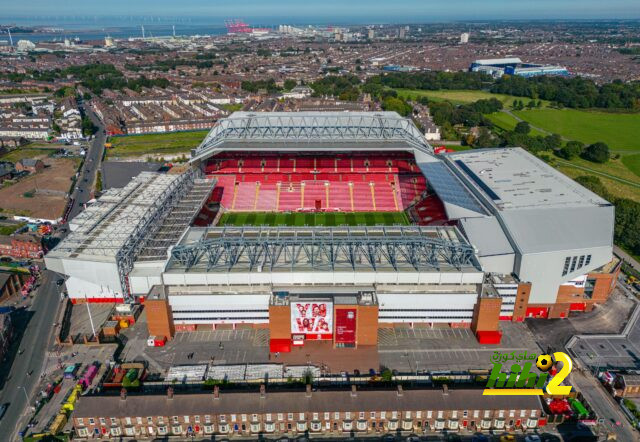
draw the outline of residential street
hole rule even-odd
[[[103,133],[103,125],[99,119],[90,108],[85,107],[86,114],[98,128],[94,138],[90,144],[86,154],[85,160],[76,184],[77,188],[72,195],[74,199],[74,203],[69,215],[68,219],[72,219],[83,210],[83,204],[93,198],[91,191],[96,176],[96,172],[99,170],[106,137]]]
[[[4,381],[0,395],[0,402],[9,404],[6,413],[0,422],[0,432],[3,440],[18,440],[17,434],[27,422],[30,412],[26,410],[28,405],[33,404],[46,352],[53,343],[53,326],[60,304],[60,298],[56,281],[59,277],[56,273],[45,270],[42,274],[42,283],[33,300],[31,307],[25,310],[18,311],[13,314],[15,333],[19,335],[23,331],[22,338],[12,346],[13,353],[0,367]],[[8,378],[4,376],[8,368],[9,370]],[[23,354],[18,354],[18,349],[23,350]],[[25,392],[30,402],[26,401]]]
[[[609,432],[615,432],[618,441],[634,441],[638,440],[638,433],[632,429],[630,424],[626,417],[622,412],[619,406],[611,396],[590,373],[584,373],[577,369],[574,369],[570,376],[570,384],[580,390],[586,399],[586,401],[593,409],[599,417],[604,419],[604,428]],[[615,422],[621,422],[620,426],[615,425]]]
[[[31,413],[26,407],[34,403],[46,353],[53,345],[54,324],[60,304],[59,286],[55,283],[61,276],[53,272],[44,270],[41,279],[41,285],[34,297],[31,307],[25,310],[16,311],[13,315],[16,338],[11,355],[0,367],[4,384],[0,393],[0,404],[5,403],[9,405],[6,413],[0,422],[0,435],[10,435],[18,441],[18,433],[26,424]],[[99,129],[89,147],[73,195],[74,203],[69,215],[70,220],[83,210],[83,204],[92,198],[92,188],[101,160],[105,139],[101,122],[91,110],[87,109],[87,114]],[[24,350],[22,354],[18,354],[20,350]],[[28,404],[26,394],[29,398]]]

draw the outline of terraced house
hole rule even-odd
[[[247,436],[263,434],[285,435],[310,434],[342,435],[346,433],[369,435],[401,432],[416,433],[533,429],[546,425],[546,418],[539,398],[534,396],[505,397],[501,396],[483,397],[480,389],[411,389],[357,389],[355,385],[348,389],[313,389],[309,384],[306,389],[267,392],[263,384],[259,391],[221,392],[217,386],[212,393],[174,394],[173,388],[169,387],[165,396],[129,395],[124,388],[119,396],[84,396],[79,399],[73,415],[75,435],[80,438],[95,439],[125,436],[141,439],[172,436],[181,437],[197,437],[215,435],[238,435]]]

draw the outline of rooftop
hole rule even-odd
[[[142,235],[158,210],[172,195],[176,188],[182,184],[186,176],[146,172],[142,172],[122,188],[113,188],[106,191],[96,202],[70,221],[71,233],[49,253],[48,257],[81,258],[100,261],[115,261],[116,256],[127,242],[135,235]]]
[[[473,63],[479,65],[488,65],[486,66],[505,64],[521,64],[522,62],[520,58],[514,57],[509,58],[486,59],[479,59],[474,61]]]
[[[404,118],[395,112],[308,112],[236,112],[227,118],[220,120],[212,129],[200,146],[192,151],[192,162],[221,151],[236,148],[259,150],[271,149],[283,144],[289,144],[292,149],[318,150],[345,143],[351,145],[347,149],[366,148],[371,151],[371,143],[375,143],[375,148],[380,149],[416,149],[432,154],[432,150],[422,134],[410,119]]]
[[[550,208],[583,207],[606,205],[611,204],[521,148],[508,148],[506,149],[485,149],[454,153],[447,155],[448,162],[468,178],[468,182],[499,210],[504,211],[528,208]]]
[[[542,410],[539,398],[532,396],[494,396],[488,399],[481,389],[449,389],[447,393],[442,390],[421,389],[417,390],[406,389],[400,394],[395,390],[358,390],[355,395],[349,390],[317,390],[308,395],[303,391],[267,391],[263,398],[259,392],[220,392],[219,399],[214,399],[213,393],[187,394],[176,394],[170,399],[166,396],[135,395],[129,394],[124,400],[117,396],[83,396],[76,406],[74,413],[75,418],[105,416],[113,417],[136,416],[160,416],[222,414],[232,414],[310,412],[339,412],[395,410],[502,410],[507,409]]]

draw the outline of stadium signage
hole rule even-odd
[[[533,362],[525,362],[522,366],[517,363],[512,364],[508,373],[501,373],[503,362],[497,362],[500,358],[492,356],[493,368],[489,376],[483,395],[507,395],[511,396],[526,395],[568,395],[573,387],[565,385],[560,385],[572,370],[572,361],[567,354],[560,352],[554,352],[553,358],[549,355],[539,355],[536,359],[536,367],[541,371],[540,375],[530,372]],[[554,365],[554,358],[556,362],[562,362],[562,368],[556,373],[550,376],[548,372]],[[523,358],[519,360],[526,360],[531,358]],[[516,358],[507,358],[504,362],[507,360]]]
[[[355,344],[356,340],[356,320],[357,310],[353,308],[346,309],[342,308],[338,308],[335,312],[335,342],[345,344]]]
[[[306,340],[323,340],[332,338],[333,322],[333,306],[331,302],[291,302],[291,329],[293,335],[304,335]]]

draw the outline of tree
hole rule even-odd
[[[616,243],[635,254],[640,253],[640,203],[624,198],[615,199],[616,210],[615,211],[615,237]]]
[[[403,116],[411,115],[413,108],[401,99],[390,96],[387,96],[382,103],[382,108],[386,111],[394,111]]]
[[[288,79],[284,81],[284,90],[289,91],[293,89],[297,84],[296,80],[292,79]]]
[[[498,144],[494,140],[489,130],[485,127],[480,127],[479,130],[478,136],[473,144],[474,148],[481,148],[494,147]]]
[[[90,118],[86,116],[83,116],[82,121],[82,129],[84,136],[88,136],[92,135],[96,133],[98,129],[98,127],[94,125]]]
[[[560,135],[556,134],[545,136],[544,141],[546,145],[548,150],[554,150],[560,148],[562,144],[562,139]]]
[[[575,178],[576,182],[598,195],[606,199],[611,199],[611,198],[603,183],[601,181],[599,177],[591,175],[582,175]]]
[[[514,132],[520,134],[529,134],[529,133],[531,129],[529,123],[525,121],[521,121],[516,124],[516,125],[514,129]]]
[[[557,150],[556,153],[559,157],[569,160],[582,154],[584,149],[584,143],[577,141],[568,141],[566,145]]]
[[[606,143],[598,142],[585,147],[582,157],[586,159],[593,162],[600,163],[604,163],[608,161],[610,157],[609,147]]]

